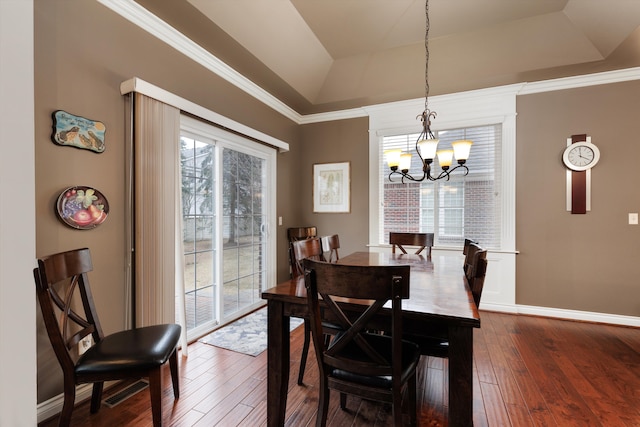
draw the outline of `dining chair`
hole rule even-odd
[[[472,274],[473,264],[475,261],[475,257],[476,253],[484,249],[476,242],[471,242],[467,245],[466,250],[464,264],[464,274],[469,282],[472,278]]]
[[[466,274],[467,282],[472,293],[475,304],[479,308],[481,298],[487,269],[487,250],[480,247],[473,243],[469,247],[469,251],[473,251],[473,255],[470,261],[470,265],[468,274]],[[449,350],[449,343],[446,334],[440,334],[436,329],[431,336],[416,335],[412,334],[405,334],[404,338],[418,344],[422,355],[444,358],[448,358]]]
[[[339,235],[334,234],[329,236],[325,236],[321,238],[322,247],[325,259],[328,262],[337,262],[339,259],[339,255],[338,250],[340,247]]]
[[[299,240],[305,240],[310,238],[317,237],[317,227],[313,226],[306,226],[304,227],[291,227],[287,229],[287,236],[289,244],[288,248],[288,252],[291,270],[290,273],[292,278],[297,276],[294,271],[294,266],[296,262],[294,256],[292,247],[292,243]]]
[[[425,248],[427,251],[427,257],[431,257],[431,250],[433,246],[434,237],[434,233],[416,233],[394,232],[389,232],[389,242],[392,246],[392,253],[396,253],[396,247],[404,254],[408,254],[404,246],[416,246],[418,248],[415,254],[420,254]]]
[[[105,337],[99,320],[89,284],[88,274],[93,268],[89,248],[83,248],[55,254],[38,259],[38,267],[33,270],[37,294],[48,336],[63,373],[64,404],[59,420],[59,426],[69,426],[75,400],[76,384],[93,383],[90,412],[95,414],[100,409],[104,381],[120,380],[134,378],[148,378],[151,401],[153,426],[162,426],[162,399],[161,368],[169,360],[175,400],[179,398],[177,346],[182,326],[175,324],[156,325],[117,332]],[[89,335],[95,343],[78,357],[78,344]]]
[[[340,392],[340,408],[346,410],[346,395],[355,395],[365,399],[391,403],[395,426],[403,425],[402,400],[405,391],[408,402],[410,424],[416,426],[416,369],[420,356],[418,345],[402,339],[402,300],[409,298],[409,281],[410,267],[406,265],[376,266],[352,266],[306,259],[304,263],[305,271],[305,282],[313,342],[320,372],[318,410],[316,426],[325,426],[328,412],[330,389]],[[390,320],[390,335],[367,333],[367,327],[373,318],[380,315],[387,301],[391,301]],[[322,323],[324,318],[320,304],[320,297],[326,314],[344,329],[327,345],[325,341]],[[370,304],[356,310],[338,301],[343,298],[373,300]]]
[[[309,258],[319,260],[324,260],[324,256],[320,238],[314,237],[303,240],[299,240],[292,242],[293,258],[294,259],[293,272],[294,277],[298,277],[304,274],[303,260]]]
[[[302,240],[296,240],[291,243],[292,251],[294,262],[292,269],[294,277],[299,277],[303,275],[304,271],[303,261],[307,259],[324,260],[322,246],[319,238],[313,237]],[[311,333],[309,319],[304,318],[304,339],[300,363],[299,373],[297,381],[298,385],[302,385],[311,339]],[[335,327],[327,323],[325,326],[327,336],[334,335]]]
[[[471,271],[468,277],[468,283],[472,293],[477,309],[479,307],[484,285],[486,275],[487,263],[487,249],[481,249],[476,252],[472,264]]]

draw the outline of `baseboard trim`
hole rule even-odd
[[[37,407],[37,422],[40,423],[60,413],[64,403],[64,394],[62,393],[36,405]],[[75,401],[76,405],[86,400],[91,398],[92,390],[92,384],[83,384],[76,387],[76,397]],[[104,389],[106,390],[113,385],[114,385],[119,381],[111,381],[109,382],[105,382]]]
[[[593,312],[545,307],[522,305],[503,305],[501,304],[481,303],[481,310],[493,311],[516,314],[530,315],[571,320],[584,321],[588,322],[610,324],[622,326],[640,327],[640,317]]]

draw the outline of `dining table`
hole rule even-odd
[[[338,260],[340,264],[363,266],[410,265],[410,289],[409,298],[403,301],[403,330],[412,335],[438,336],[446,338],[449,344],[448,357],[449,397],[448,426],[473,426],[473,328],[480,328],[480,316],[467,282],[459,257],[448,255],[435,255],[431,257],[409,254],[396,254],[370,251],[353,253]],[[267,301],[268,321],[267,426],[284,426],[286,407],[289,379],[290,353],[290,336],[289,319],[293,317],[308,318],[308,312],[304,275],[280,283],[262,292],[262,298]],[[384,327],[385,322],[381,322],[375,329]]]

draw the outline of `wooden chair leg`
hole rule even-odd
[[[63,406],[58,423],[59,427],[68,427],[70,424],[72,412],[74,408],[75,400],[75,382],[65,381],[64,388],[64,402]]]
[[[409,403],[408,401],[410,420],[410,426],[416,426],[417,424],[417,376],[414,374],[408,381],[408,395]]]
[[[179,386],[178,365],[177,354],[177,348],[172,354],[169,359],[170,369],[173,387],[174,399],[179,399],[180,395]]]
[[[309,350],[311,334],[309,319],[304,319],[304,338],[303,349],[302,349],[300,365],[298,378],[297,382],[298,386],[303,384],[303,380],[304,372],[306,367],[306,363]]]
[[[347,409],[346,408],[347,394],[341,392],[340,395],[340,408],[343,410]]]
[[[319,395],[318,406],[318,410],[316,422],[316,427],[325,427],[327,421],[328,415],[329,399],[329,395],[330,391],[326,383],[326,379],[321,378],[320,381]]]
[[[392,411],[394,422],[394,426],[403,426],[402,403],[402,390],[393,390],[392,403]]]
[[[90,409],[90,413],[97,413],[101,406],[102,395],[103,389],[103,382],[94,382],[93,385],[92,395]]]
[[[161,372],[161,368],[153,369],[149,374],[149,385],[151,405],[152,412],[153,426],[156,427],[162,427],[162,395]]]

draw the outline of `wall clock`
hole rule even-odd
[[[600,152],[597,146],[587,141],[580,142],[576,142],[568,145],[563,154],[563,163],[570,169],[576,171],[585,171],[595,166],[598,162],[600,158]]]
[[[598,162],[600,158],[600,152],[597,146],[591,143],[591,138],[583,134],[579,135],[573,135],[567,139],[567,146],[564,151],[562,158],[564,163],[567,168],[567,210],[574,214],[585,214],[591,210],[591,170]]]

